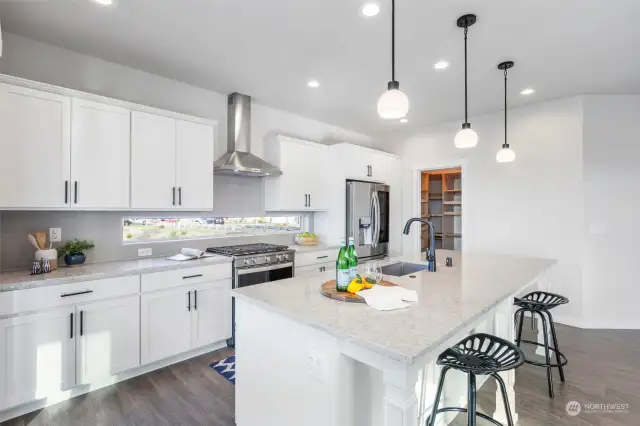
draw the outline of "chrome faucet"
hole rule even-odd
[[[427,270],[431,272],[436,272],[436,262],[435,239],[435,233],[433,224],[429,221],[419,218],[410,218],[406,223],[403,233],[408,236],[412,222],[421,222],[429,227],[429,247],[425,251],[427,264],[428,268]]]

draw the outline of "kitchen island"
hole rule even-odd
[[[513,341],[513,297],[535,285],[555,262],[550,260],[499,255],[438,251],[438,272],[421,271],[400,277],[384,276],[386,280],[416,291],[420,301],[405,309],[382,312],[374,310],[364,304],[350,304],[328,299],[319,293],[319,285],[335,276],[330,272],[302,278],[294,278],[235,290],[237,321],[236,421],[238,426],[264,425],[411,426],[423,424],[434,397],[439,373],[435,360],[442,351],[471,333],[484,331]],[[448,377],[444,395],[445,405],[464,406],[466,399],[465,376],[459,373]],[[513,413],[515,373],[511,371],[502,373],[507,386]],[[404,261],[422,263],[421,255],[387,259],[381,263],[388,264]],[[496,404],[495,418],[503,423],[506,419],[502,404]],[[453,267],[444,267],[446,256],[453,257]],[[443,415],[438,418],[440,423],[451,420],[450,416]]]

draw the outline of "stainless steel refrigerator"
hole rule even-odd
[[[346,238],[354,237],[356,250],[359,259],[381,258],[388,254],[389,238],[389,185],[351,180],[346,180]]]

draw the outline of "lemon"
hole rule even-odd
[[[347,288],[347,292],[354,294],[364,289],[365,288],[365,284],[363,283],[361,279],[355,278],[350,283]]]

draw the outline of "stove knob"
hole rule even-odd
[[[269,256],[265,256],[264,259],[265,262],[267,263],[271,261],[271,257]]]
[[[250,258],[251,263],[256,264],[257,262],[256,258],[255,257],[251,257],[253,258]]]
[[[249,259],[244,259],[244,263],[245,265],[249,265],[250,261],[249,263]]]
[[[279,254],[276,255],[276,260],[278,261],[282,261],[283,257],[283,255]]]

